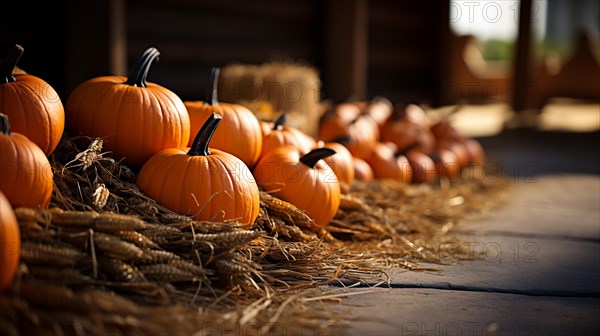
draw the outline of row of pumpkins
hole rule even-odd
[[[259,187],[307,212],[316,225],[308,229],[318,230],[326,226],[336,213],[340,202],[340,182],[350,185],[354,179],[393,178],[408,182],[426,182],[438,176],[453,177],[462,166],[483,160],[483,152],[475,141],[460,136],[446,121],[430,127],[424,113],[418,106],[410,105],[399,113],[392,113],[392,105],[383,100],[339,104],[322,116],[318,141],[296,129],[285,126],[285,113],[274,122],[258,121],[254,114],[242,105],[218,103],[217,87],[218,69],[212,69],[209,97],[206,101],[184,102],[171,90],[146,80],[151,65],[161,53],[155,48],[147,49],[132,68],[128,77],[106,76],[91,79],[79,85],[70,95],[64,109],[57,93],[44,81],[34,76],[20,72],[16,66],[24,48],[16,45],[0,64],[0,202],[1,209],[0,246],[19,246],[19,231],[11,207],[48,207],[53,187],[52,169],[47,158],[56,148],[65,128],[68,134],[103,138],[105,146],[116,159],[124,158],[127,165],[139,169],[137,183],[142,191],[162,205],[176,212],[191,215],[198,220],[219,220],[236,219],[250,227],[259,214]],[[0,279],[0,289],[8,284],[17,267],[18,252],[15,260],[1,254],[3,264]]]

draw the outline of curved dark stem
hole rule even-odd
[[[0,65],[0,83],[7,83],[16,81],[13,75],[14,70],[18,62],[24,51],[23,47],[19,45],[15,45],[5,57]]]
[[[274,122],[273,130],[278,130],[281,125],[282,127],[287,120],[287,115],[285,112],[281,114]]]
[[[193,156],[207,156],[211,154],[208,147],[213,136],[218,126],[222,119],[221,115],[213,112],[211,116],[207,119],[197,134],[194,140],[190,149],[187,154]]]
[[[147,87],[146,79],[151,65],[160,56],[160,52],[154,47],[150,47],[143,53],[129,73],[129,77],[125,83],[132,86],[143,87]]]
[[[348,144],[352,143],[352,138],[348,136],[340,136],[328,141],[330,142],[334,142],[342,144]]]
[[[326,158],[332,155],[336,154],[336,151],[332,149],[328,148],[318,148],[311,151],[300,158],[300,162],[301,162],[305,165],[311,168],[314,168],[317,162],[322,159]]]
[[[220,70],[219,68],[213,67],[211,71],[211,73],[209,83],[209,88],[206,103],[210,105],[217,105],[219,104],[218,97],[218,90],[217,92],[219,73],[220,75]]]
[[[11,136],[11,131],[10,124],[8,116],[4,114],[0,114],[0,134]]]
[[[395,154],[396,158],[397,157],[404,155],[412,150],[421,146],[421,143],[418,141],[416,141],[403,148],[398,150]]]

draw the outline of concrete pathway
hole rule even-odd
[[[504,207],[486,216],[470,217],[455,231],[475,253],[483,252],[485,258],[445,267],[440,273],[391,270],[391,288],[372,288],[373,293],[351,296],[333,308],[346,311],[349,328],[335,330],[338,335],[591,335],[600,334],[600,177],[587,175],[538,176],[532,183],[517,182],[511,192],[511,198]],[[347,292],[358,292],[373,284],[365,282]]]

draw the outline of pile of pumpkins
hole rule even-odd
[[[366,181],[376,178],[393,178],[408,182],[426,182],[437,176],[454,176],[463,165],[483,160],[483,152],[475,141],[460,136],[446,121],[430,127],[423,112],[415,106],[408,106],[403,113],[392,113],[391,104],[383,100],[340,104],[321,118],[319,142],[298,130],[285,125],[285,113],[273,122],[259,121],[251,111],[241,105],[218,102],[217,90],[218,68],[212,71],[208,98],[204,101],[183,102],[177,95],[165,87],[147,81],[149,70],[160,54],[156,48],[147,48],[132,68],[128,77],[107,76],[90,79],[79,85],[69,96],[64,109],[57,93],[44,80],[15,70],[24,49],[16,45],[0,64],[0,257],[1,263],[0,290],[8,285],[17,269],[19,252],[19,230],[12,207],[47,208],[54,188],[52,170],[47,158],[53,152],[65,131],[72,136],[103,137],[105,147],[115,159],[125,158],[123,163],[139,171],[136,183],[144,193],[171,210],[201,220],[236,220],[250,227],[259,214],[259,187],[305,211],[315,222],[309,229],[318,231],[328,224],[337,212],[341,196],[341,184],[350,185],[355,178]],[[430,167],[438,167],[436,173],[430,174]],[[456,169],[446,168],[456,161]]]

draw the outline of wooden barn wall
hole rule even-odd
[[[159,63],[153,66],[149,80],[163,84],[179,94],[184,99],[204,99],[210,66],[223,66],[235,62],[258,64],[271,60],[295,60],[316,66],[323,75],[325,99],[329,81],[323,67],[328,64],[326,52],[331,51],[331,38],[327,35],[329,10],[346,1],[296,0],[173,0],[168,2],[157,0],[113,0],[85,2],[74,0],[61,0],[28,6],[25,2],[9,2],[4,18],[0,24],[0,53],[5,54],[14,43],[22,43],[26,50],[21,63],[26,70],[47,80],[65,100],[73,86],[90,77],[125,71],[148,45],[157,47],[162,53]],[[368,20],[366,70],[367,77],[366,96],[384,95],[395,101],[425,101],[436,103],[439,99],[443,79],[442,28],[448,24],[445,1],[349,0],[367,2]],[[113,35],[122,30],[124,37],[117,44],[110,40]],[[57,8],[57,14],[49,15],[50,10]],[[123,51],[115,50],[115,46],[123,45]]]
[[[234,62],[256,64],[271,60],[294,60],[320,66],[321,1],[248,0],[244,1],[227,0],[211,1],[178,0],[170,1],[168,6],[164,6],[164,1],[129,0],[127,4],[127,17],[128,63],[131,64],[147,46],[156,46],[161,52],[160,61],[153,67],[150,79],[169,87],[176,92],[184,99],[204,99],[210,68],[214,66],[221,67]]]
[[[443,71],[441,67],[442,51],[442,35],[444,31],[444,25],[448,26],[448,17],[443,17],[445,3],[441,1],[406,1],[384,0],[369,0],[369,42],[368,65],[368,91],[370,96],[378,94],[388,97],[395,101],[424,101],[437,104],[440,91]]]

